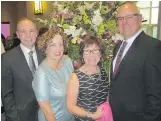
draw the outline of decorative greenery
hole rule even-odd
[[[54,26],[58,26],[62,28],[69,38],[68,47],[68,54],[73,60],[77,60],[79,57],[79,52],[78,54],[79,48],[80,37],[86,34],[87,33],[89,33],[102,39],[102,41],[106,47],[105,51],[107,55],[106,60],[106,62],[102,65],[109,65],[110,60],[111,62],[113,48],[114,46],[114,41],[112,41],[111,37],[117,33],[117,28],[115,19],[116,9],[122,4],[124,4],[124,2],[114,1],[99,1],[95,2],[91,1],[66,1],[68,2],[62,1],[55,1],[57,2],[53,2],[53,12],[49,15],[49,19],[41,20],[43,19],[37,18],[35,19],[41,23],[42,23],[50,28]],[[105,68],[108,69],[108,68],[109,67]]]

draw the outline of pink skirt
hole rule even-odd
[[[112,112],[110,105],[108,101],[105,102],[99,106],[98,105],[98,109],[101,109],[102,111],[102,118],[98,120],[95,121],[113,121],[113,117]]]

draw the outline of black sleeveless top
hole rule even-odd
[[[85,110],[89,112],[96,112],[98,106],[106,101],[107,99],[109,88],[109,84],[107,76],[107,74],[104,68],[101,68],[100,71],[100,73],[92,74],[87,74],[78,70],[75,70],[75,72],[78,78],[79,82],[79,89],[77,101],[77,105]],[[79,117],[75,115],[75,120],[78,121],[94,121],[86,118],[80,117]]]

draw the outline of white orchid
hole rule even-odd
[[[99,25],[103,20],[103,18],[101,16],[99,8],[98,10],[94,11],[94,15],[95,14],[92,19],[92,23],[95,25]]]
[[[82,28],[76,29],[76,27],[74,26],[69,26],[69,29],[64,29],[64,33],[68,35],[72,35],[72,37],[80,36],[83,30]],[[84,32],[83,34],[85,34]]]
[[[80,11],[81,14],[86,8],[85,6],[81,6],[79,8],[78,6],[78,10]]]
[[[75,37],[80,35],[83,29],[82,28],[78,28],[80,29],[76,29],[72,34],[72,37]]]
[[[84,3],[86,7],[86,9],[90,10],[91,9],[92,9],[94,5],[94,1],[93,3],[84,2]]]
[[[71,35],[75,32],[76,28],[75,26],[69,26],[69,29],[64,29],[64,33],[68,35]]]
[[[98,8],[95,12],[94,10],[94,15],[92,19],[92,25],[95,30],[97,30],[97,26],[103,21],[103,17],[102,19],[100,11]]]

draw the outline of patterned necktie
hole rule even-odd
[[[33,57],[33,51],[31,51],[27,54],[29,54],[29,66],[32,73],[32,75],[34,75],[36,68],[35,63]]]
[[[127,44],[126,40],[125,42],[124,40],[122,47],[121,47],[116,59],[116,61],[114,71],[114,75],[115,75],[118,69],[121,62],[121,59],[125,48]]]

